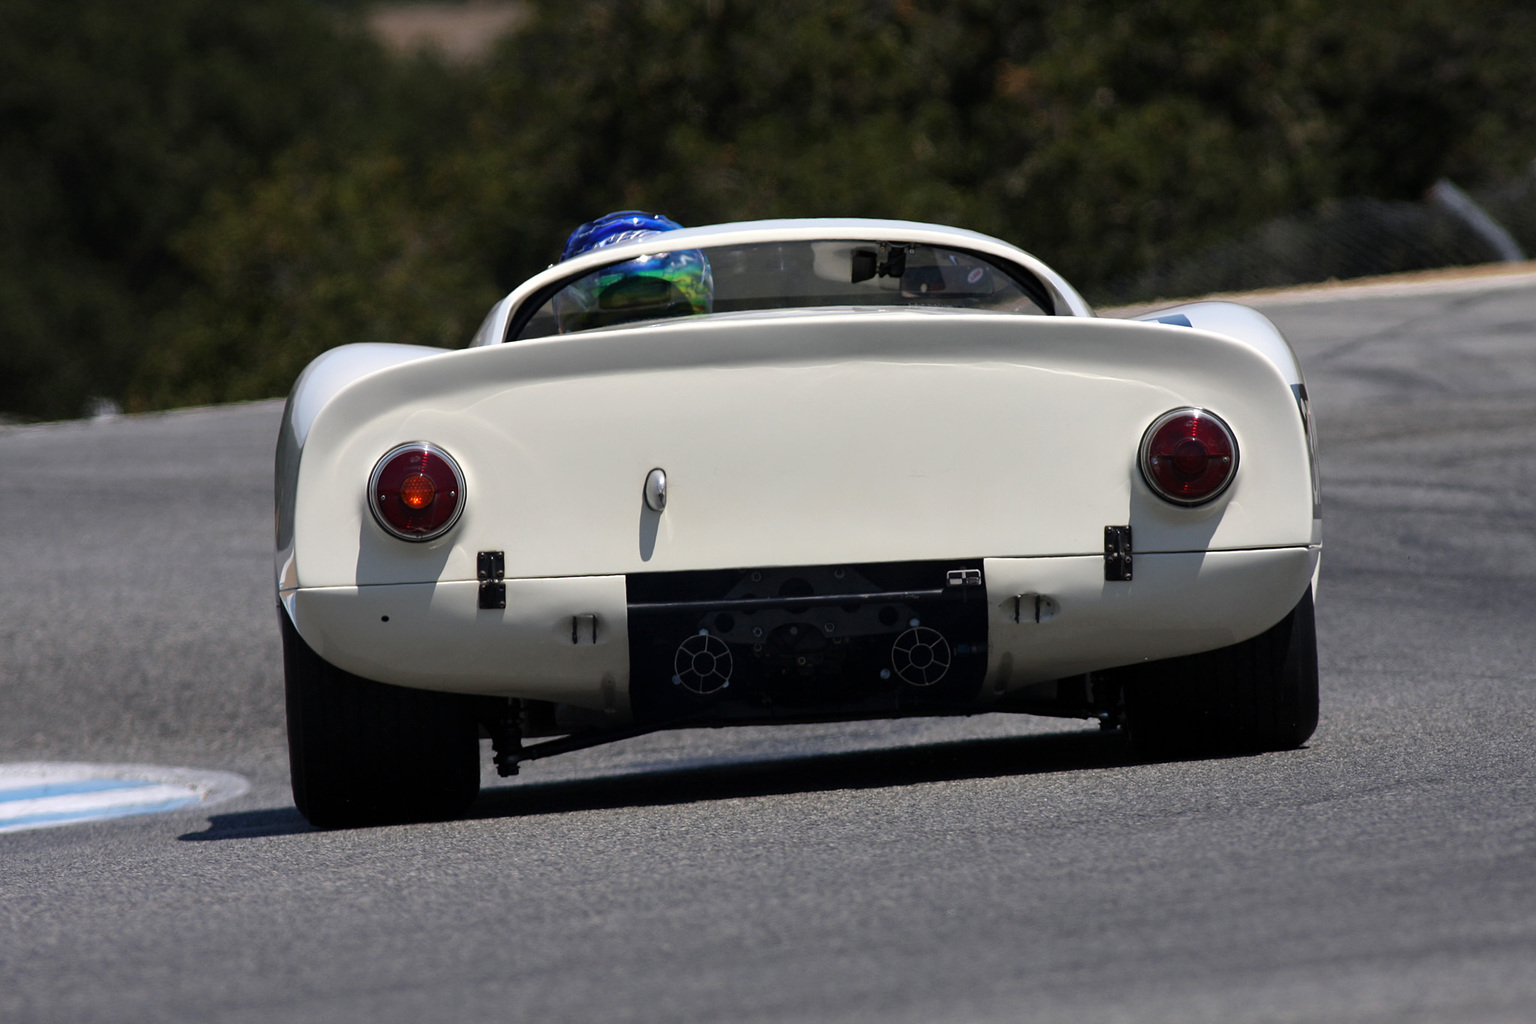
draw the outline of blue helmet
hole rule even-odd
[[[713,299],[712,276],[708,261],[700,249],[655,253],[599,270],[566,286],[554,297],[554,311],[561,334],[628,321],[711,312]],[[578,227],[569,237],[561,254],[562,261],[602,247],[633,241],[682,227],[667,217],[635,211],[613,212]]]

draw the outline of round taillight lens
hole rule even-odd
[[[464,480],[457,463],[442,449],[425,442],[414,442],[397,447],[385,455],[374,468],[369,483],[368,502],[375,518],[386,531],[404,540],[425,541],[444,535],[456,522],[464,506]]]
[[[1158,418],[1143,435],[1140,451],[1140,468],[1147,483],[1161,498],[1176,504],[1191,506],[1206,503],[1218,497],[1231,483],[1238,465],[1238,447],[1230,429],[1221,419],[1205,409],[1184,408],[1171,411]]]

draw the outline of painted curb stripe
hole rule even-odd
[[[149,782],[130,782],[125,786],[93,792],[60,795],[0,803],[0,832],[16,829],[36,822],[48,822],[149,813],[198,802],[202,796],[190,787]]]
[[[196,802],[198,798],[194,795],[190,797],[180,797],[155,804],[136,805],[123,808],[115,808],[109,813],[104,814],[100,808],[52,813],[9,819],[0,819],[0,833],[61,824],[134,815],[156,813],[175,810]]]
[[[8,790],[0,790],[0,803],[56,796],[105,791],[119,789],[151,786],[156,784],[145,780],[119,779],[85,779],[71,782],[48,783],[27,787]]]
[[[20,764],[0,764],[0,834],[91,821],[166,812],[221,803],[249,791],[249,781],[232,773],[146,765],[113,765],[35,762]]]

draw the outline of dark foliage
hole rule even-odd
[[[363,339],[461,344],[497,293],[552,260],[572,225],[613,208],[652,208],[687,223],[774,216],[867,215],[945,221],[993,233],[1042,254],[1093,295],[1168,281],[1157,273],[1270,222],[1331,224],[1346,197],[1369,197],[1396,211],[1443,175],[1470,187],[1514,180],[1536,153],[1536,109],[1526,97],[1536,9],[1513,0],[1279,0],[1269,3],[1198,0],[533,0],[531,18],[482,66],[452,69],[431,61],[389,58],[354,26],[362,5],[305,0],[165,0],[146,9],[104,0],[9,0],[0,13],[0,412],[29,417],[75,416],[94,394],[141,408],[282,394],[306,360],[330,345]]]
[[[191,299],[200,289],[199,273],[177,250],[177,238],[207,212],[214,197],[238,195],[273,169],[276,157],[302,143],[341,159],[356,146],[416,138],[433,127],[432,110],[414,109],[400,80],[410,73],[391,64],[372,42],[308,0],[226,3],[219,0],[159,0],[149,7],[106,0],[9,0],[0,6],[0,280],[0,411],[34,417],[78,416],[89,395],[123,398],[143,359],[168,341],[156,331],[156,316]]]

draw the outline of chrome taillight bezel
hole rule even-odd
[[[1138,466],[1142,478],[1150,490],[1161,499],[1173,505],[1190,508],[1208,505],[1218,499],[1229,490],[1237,475],[1240,459],[1239,445],[1232,429],[1221,417],[1208,409],[1187,406],[1168,411],[1154,420],[1144,433],[1139,447]],[[1230,460],[1224,478],[1211,490],[1193,497],[1169,491],[1158,479],[1151,466],[1152,446],[1163,428],[1173,421],[1190,417],[1210,423],[1218,429],[1230,450]]]
[[[367,505],[376,523],[392,537],[412,543],[423,543],[438,539],[452,530],[462,516],[467,500],[464,474],[456,460],[440,446],[424,441],[415,441],[397,445],[378,460],[369,476],[366,498]],[[406,454],[425,455],[441,461],[451,474],[454,482],[455,502],[453,509],[446,519],[425,530],[402,529],[391,521],[381,504],[387,497],[380,494],[381,478],[394,461]]]

